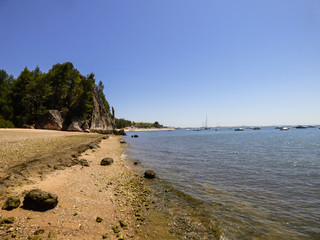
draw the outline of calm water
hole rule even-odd
[[[214,216],[218,218],[223,232],[228,239],[320,239],[320,129],[291,129],[287,132],[265,127],[258,131],[246,129],[242,132],[237,132],[227,129],[222,129],[218,132],[211,130],[205,130],[198,132],[181,129],[176,131],[138,132],[139,138],[131,138],[131,132],[125,138],[130,144],[126,151],[131,158],[141,160],[143,167],[155,170],[160,178],[165,179],[176,188],[205,203],[209,217]]]

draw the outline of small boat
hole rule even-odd
[[[288,131],[290,129],[287,127],[282,127],[281,126],[280,131]]]
[[[206,115],[206,120],[204,129],[206,130],[210,130],[210,127],[207,126],[207,117]]]
[[[244,131],[244,129],[242,128],[237,128],[233,131]]]
[[[215,128],[215,131],[220,131],[220,127],[216,127],[218,128]]]
[[[194,128],[193,131],[201,131],[201,129],[199,128]]]
[[[186,129],[186,131],[190,131],[190,129]]]
[[[261,127],[253,127],[252,130],[261,130]]]

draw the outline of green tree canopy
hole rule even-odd
[[[69,120],[74,116],[84,119],[90,118],[93,108],[93,95],[97,93],[99,103],[103,106],[101,110],[105,113],[110,113],[110,106],[106,99],[103,91],[104,87],[101,81],[96,86],[94,73],[84,76],[75,68],[71,62],[61,63],[56,64],[46,73],[41,72],[38,66],[31,72],[26,66],[16,79],[7,74],[5,70],[0,70],[0,118],[11,121],[17,126],[21,126],[24,124],[33,124],[38,118],[42,114],[51,109],[55,109],[61,111],[63,117]]]

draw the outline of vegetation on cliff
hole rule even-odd
[[[46,73],[41,72],[38,66],[32,72],[26,67],[16,79],[11,75],[8,75],[5,70],[0,70],[0,118],[6,127],[11,121],[15,126],[20,127],[26,124],[31,126],[44,113],[51,109],[55,109],[61,112],[62,117],[68,120],[75,116],[79,117],[85,120],[90,119],[93,107],[93,95],[95,91],[99,97],[99,103],[102,104],[104,111],[110,113],[110,107],[103,92],[104,87],[101,81],[96,85],[93,73],[84,76],[75,68],[71,62],[61,63],[56,64]]]

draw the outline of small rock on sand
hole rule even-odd
[[[89,164],[87,160],[85,159],[80,159],[79,161],[80,165],[85,166],[89,166]]]
[[[102,158],[100,165],[104,166],[109,165],[110,165],[115,161],[111,158],[104,158],[103,160]]]
[[[21,202],[19,197],[9,197],[6,201],[2,207],[2,210],[7,210],[9,211],[13,209],[18,208]]]

